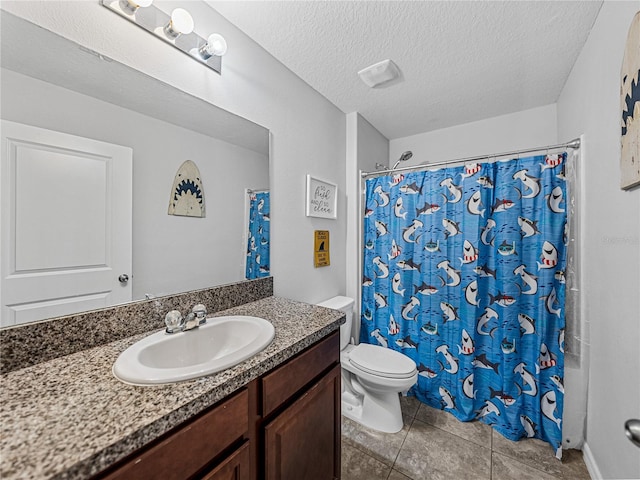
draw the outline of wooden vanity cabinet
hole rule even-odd
[[[341,391],[340,376],[340,365],[333,368],[328,374],[316,383],[311,388],[264,427],[265,461],[265,480],[328,480],[340,478],[340,395]]]
[[[214,406],[94,477],[103,480],[185,480],[189,479],[224,480],[331,480],[340,478],[341,433],[340,412],[341,379],[339,361],[339,332],[334,332]]]
[[[317,343],[263,377],[262,382],[263,413],[262,426],[264,445],[264,470],[261,477],[270,480],[330,480],[340,477],[341,381],[339,359],[339,337],[337,332]]]

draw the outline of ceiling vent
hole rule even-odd
[[[359,71],[358,74],[364,83],[368,86],[372,88],[388,82],[399,77],[400,71],[394,62],[389,59],[386,59]]]

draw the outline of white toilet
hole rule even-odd
[[[403,422],[398,393],[408,391],[417,381],[417,371],[415,361],[396,351],[376,345],[364,344],[355,345],[350,342],[352,333],[354,300],[348,297],[338,296],[318,304],[320,306],[342,311],[347,319],[340,329],[340,356],[342,375],[342,414],[364,426],[384,432],[394,433],[402,430]]]

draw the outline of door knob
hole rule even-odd
[[[124,285],[125,284],[128,282],[129,278],[127,274],[121,274],[118,278],[119,282]]]
[[[638,447],[640,447],[640,419],[630,419],[625,422],[625,432],[627,436],[632,443]]]

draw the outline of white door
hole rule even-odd
[[[8,326],[103,307],[131,300],[131,281],[126,281],[122,275],[131,276],[132,248],[132,152],[130,148],[3,120],[1,126],[0,207],[0,326]]]

